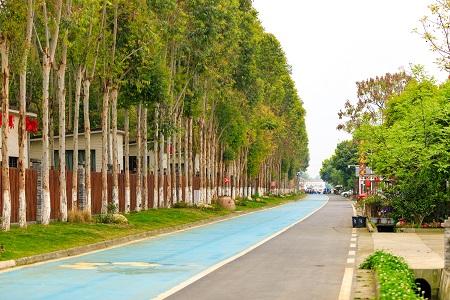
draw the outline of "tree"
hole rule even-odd
[[[450,85],[449,81],[439,86],[429,79],[424,79],[420,81],[412,80],[402,93],[390,99],[385,111],[385,123],[378,125],[364,124],[354,134],[355,138],[365,143],[360,143],[360,153],[366,153],[367,163],[373,168],[376,173],[390,181],[391,190],[387,194],[396,215],[419,224],[427,217],[444,218],[448,213],[447,207],[448,195],[446,183],[450,170],[448,145],[449,133],[447,129],[450,122],[450,108],[448,100],[450,95]]]
[[[11,205],[9,170],[9,156],[8,147],[9,125],[9,81],[10,73],[9,54],[10,42],[8,37],[2,32],[0,36],[0,51],[1,61],[2,83],[1,105],[2,111],[2,122],[1,126],[2,130],[2,192],[3,200],[2,229],[6,231],[10,231]]]
[[[49,175],[49,163],[50,158],[49,149],[49,109],[45,109],[49,107],[49,95],[50,73],[51,69],[54,64],[56,50],[59,38],[59,31],[62,9],[62,0],[55,0],[51,7],[53,8],[51,12],[48,11],[47,6],[47,2],[43,0],[42,7],[43,11],[42,16],[44,27],[44,48],[41,47],[42,63],[42,81],[43,85],[42,90],[42,105],[43,109],[42,120],[42,202],[42,224],[48,225],[50,220],[50,214],[51,208],[50,204]],[[50,26],[49,22],[50,18],[53,26]]]
[[[422,27],[421,29],[415,29],[429,45],[432,51],[438,54],[437,64],[444,70],[450,72],[450,2],[447,0],[435,0],[433,4],[429,5],[430,15],[429,16],[425,16],[420,20]]]
[[[374,124],[382,124],[384,121],[384,112],[390,97],[400,94],[412,78],[404,72],[399,72],[394,74],[386,73],[384,76],[372,78],[362,81],[356,83],[357,89],[357,100],[354,105],[350,101],[346,101],[344,109],[340,110],[338,114],[340,119],[345,121],[337,126],[338,130],[344,130],[351,133],[365,122],[368,122]]]
[[[344,141],[338,144],[333,155],[322,163],[322,167],[320,171],[320,175],[323,180],[330,183],[334,185],[343,185],[345,189],[353,188],[354,184],[355,173],[355,169],[351,166],[358,163],[358,146],[355,141],[349,140],[351,141]]]

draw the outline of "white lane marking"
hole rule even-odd
[[[353,234],[357,233],[357,229],[356,228],[352,228],[352,232]]]
[[[347,264],[354,264],[355,262],[355,258],[347,258]]]
[[[34,263],[25,265],[17,266],[11,268],[0,270],[0,274],[18,270],[20,269],[38,266],[43,264],[61,261],[79,257],[100,252],[125,246],[136,243],[161,237],[178,233],[202,227],[219,223],[238,218],[259,212],[265,211],[273,209],[298,201],[303,201],[303,199],[300,199],[292,201],[272,207],[262,209],[249,212],[245,212],[236,216],[193,226],[178,230],[165,233],[158,234],[134,240],[120,244],[107,247],[100,249],[87,252],[75,255],[61,257],[61,258],[52,259]],[[189,225],[188,223],[183,225]],[[107,242],[107,240],[102,242]],[[328,200],[325,202],[328,203]]]
[[[350,248],[356,248],[356,244],[355,243],[351,243],[350,246]]]
[[[358,235],[354,233],[353,232],[352,237],[357,237]]]
[[[356,237],[352,237],[350,241],[351,242],[356,242],[357,238],[356,240]]]
[[[356,255],[356,251],[354,250],[350,250],[348,254],[348,256],[355,256]]]
[[[353,268],[345,268],[345,270],[343,278],[339,295],[338,300],[349,300],[351,296],[352,281],[353,273]]]
[[[324,204],[306,216],[292,224],[277,232],[265,239],[252,246],[233,256],[210,267],[194,276],[172,288],[167,291],[160,294],[153,299],[157,300],[161,300],[166,298],[172,295],[193,283],[197,281],[216,270],[225,265],[231,262],[248,253],[265,243],[288,230],[294,226],[308,218],[321,209],[328,203],[329,199],[328,197]]]

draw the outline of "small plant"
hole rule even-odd
[[[128,222],[127,218],[123,215],[118,213],[118,206],[113,203],[109,203],[107,207],[107,213],[105,214],[101,214],[96,216],[96,223],[109,224],[128,224]]]
[[[188,203],[183,201],[183,202],[174,203],[172,207],[175,208],[185,208],[189,207]]]
[[[0,244],[0,254],[5,252],[6,251],[5,248],[3,244]]]
[[[389,253],[382,251],[376,251],[365,260],[360,266],[361,269],[370,269],[375,271],[377,279],[380,285],[380,292],[379,299],[384,300],[410,300],[423,299],[416,294],[416,288],[414,275],[403,258],[395,256]]]
[[[73,210],[69,211],[68,216],[68,222],[73,223],[90,223],[92,220],[90,213],[88,211],[75,209],[76,210]]]
[[[108,203],[107,208],[107,213],[109,214],[113,214],[118,212],[119,210],[117,205],[111,202],[112,203]]]

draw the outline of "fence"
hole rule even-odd
[[[37,221],[38,176],[38,172],[34,169],[27,169],[25,186],[27,206],[27,221]],[[51,219],[60,219],[60,201],[59,170],[51,169],[49,174],[51,213]],[[10,168],[11,217],[11,223],[18,223],[19,199],[19,170],[15,168]],[[91,212],[94,214],[100,214],[102,205],[102,174],[99,172],[91,172]],[[118,174],[119,197],[119,212],[125,212],[125,173]],[[130,173],[130,211],[136,210],[136,195],[137,175]],[[66,171],[66,190],[68,211],[72,209],[72,179],[73,173],[70,171]],[[149,208],[153,208],[154,198],[154,176],[150,172],[147,177],[148,195],[147,203]],[[181,199],[186,199],[185,190],[186,181],[184,176],[177,175],[174,180],[178,188],[181,184]],[[108,193],[108,203],[112,202],[112,195],[113,181],[112,174],[108,173],[108,181],[107,185]],[[194,175],[193,182],[193,190],[200,190],[200,178]],[[164,199],[168,198],[168,182],[168,178],[165,174],[164,179]],[[0,190],[0,217],[2,216],[3,196]],[[2,177],[0,171],[0,188],[2,185]],[[163,199],[160,199],[160,204],[164,203]],[[219,181],[215,183],[219,186]]]
[[[37,215],[38,176],[36,169],[27,169],[25,186],[26,190],[27,212],[27,221],[36,221]],[[51,209],[51,219],[58,219],[60,216],[60,201],[59,170],[50,170],[49,177]],[[19,208],[19,170],[15,168],[10,168],[11,217],[11,223],[17,223],[19,218],[18,214]],[[99,172],[91,172],[91,210],[93,214],[100,214],[102,205],[101,201],[102,197],[102,174]],[[122,213],[125,209],[125,174],[121,172],[118,176],[119,190],[119,209]],[[137,174],[130,174],[130,209],[133,211],[136,207],[136,196]],[[73,173],[70,171],[66,171],[66,190],[68,211],[72,208],[72,179]],[[147,175],[148,195],[147,203],[149,208],[153,207],[154,197],[154,178],[152,174]],[[108,202],[112,202],[112,195],[113,181],[112,174],[108,173]],[[182,199],[185,199],[185,177],[176,176],[177,187],[181,183]],[[167,198],[167,176],[164,176],[164,198]],[[199,189],[200,181],[195,177],[193,182],[194,184],[194,189]],[[0,191],[0,217],[2,216],[3,196]],[[0,188],[2,185],[2,176],[0,171]]]

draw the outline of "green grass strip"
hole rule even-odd
[[[33,224],[24,229],[14,226],[7,232],[0,232],[0,261],[9,260],[87,245],[103,241],[154,230],[169,229],[177,226],[186,225],[205,220],[223,217],[232,214],[232,212],[216,207],[210,208],[177,208],[150,210],[126,215],[130,224],[124,225],[89,223],[71,223],[53,222],[48,226]],[[241,200],[237,202],[237,211],[249,211],[279,205],[286,202],[301,199],[301,195],[294,195],[287,197],[276,197],[262,198],[258,201]]]

